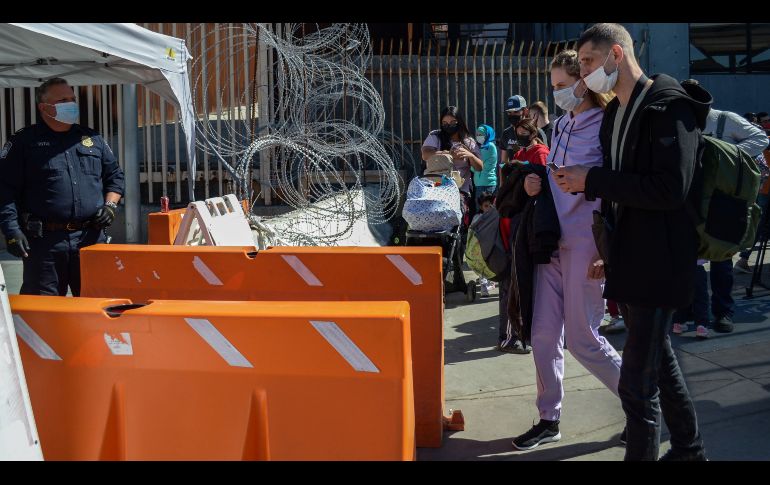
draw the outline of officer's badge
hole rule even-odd
[[[92,147],[94,144],[91,138],[89,137],[83,137],[82,140],[82,145],[86,147]]]
[[[12,142],[8,141],[0,150],[0,159],[5,159],[10,150],[12,146]]]

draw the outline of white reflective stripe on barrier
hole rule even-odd
[[[402,256],[398,255],[385,255],[391,262],[394,265],[411,281],[413,285],[418,286],[422,284],[422,277]]]
[[[28,325],[20,315],[14,313],[13,318],[15,329],[17,333],[22,339],[40,358],[50,360],[62,360],[50,346]]]
[[[318,321],[310,321],[313,326],[356,371],[378,373],[380,372],[374,364],[360,349],[334,322]]]
[[[203,319],[185,318],[185,320],[230,366],[254,368],[253,366],[214,326],[209,320]]]
[[[291,255],[282,255],[282,258],[294,269],[296,273],[300,275],[307,284],[311,286],[323,286],[319,279],[302,262],[297,256]]]
[[[208,283],[214,286],[221,286],[224,284],[211,269],[201,260],[199,256],[195,256],[193,260],[193,265],[195,268],[203,277]]]

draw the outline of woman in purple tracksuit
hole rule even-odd
[[[521,450],[531,449],[542,443],[558,441],[561,437],[558,427],[563,396],[564,352],[565,336],[573,356],[616,395],[620,374],[621,358],[612,345],[597,333],[604,314],[604,300],[602,296],[603,268],[592,233],[593,211],[600,210],[601,200],[587,201],[582,193],[574,195],[560,191],[552,177],[548,177],[561,228],[560,248],[552,255],[550,264],[537,265],[534,284],[534,305],[531,340],[537,376],[537,405],[541,420],[531,429],[513,440],[514,447]],[[559,53],[552,62],[551,73],[555,102],[567,112],[555,122],[550,153],[547,160],[550,173],[562,166],[579,164],[594,166],[602,166],[602,150],[599,138],[599,131],[608,97],[588,91],[580,77],[577,53],[571,49]],[[532,197],[540,192],[542,180],[537,174],[529,174],[525,181],[525,191]]]

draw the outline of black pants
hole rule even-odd
[[[628,331],[628,335],[624,349],[618,390],[627,420],[627,431],[626,460],[658,460],[661,412],[670,432],[672,448],[683,451],[688,450],[696,451],[704,447],[698,428],[695,410],[671,344],[669,334],[673,311],[669,309],[640,307],[620,304]]]
[[[499,329],[498,344],[504,346],[514,344],[518,339],[515,332],[514,332],[508,316],[508,305],[511,283],[510,275],[498,282],[499,294]]]
[[[709,316],[708,289],[708,278],[705,269],[702,265],[696,265],[695,290],[693,303],[689,306],[678,310],[674,313],[673,320],[674,323],[685,323],[692,320],[697,325],[702,325],[707,328],[711,328],[711,321]]]
[[[711,305],[712,313],[716,319],[726,316],[732,318],[735,307],[735,302],[731,295],[734,282],[732,260],[717,262],[710,262],[710,275],[712,295],[711,300]]]
[[[23,282],[20,294],[37,295],[66,296],[69,287],[73,296],[79,296],[81,287],[79,250],[86,246],[105,241],[104,231],[96,228],[82,231],[60,231],[48,232],[37,238],[27,235],[31,247],[27,258],[23,258]]]

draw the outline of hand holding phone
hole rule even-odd
[[[555,172],[559,170],[559,166],[557,165],[553,162],[548,162],[547,165],[551,170]]]

